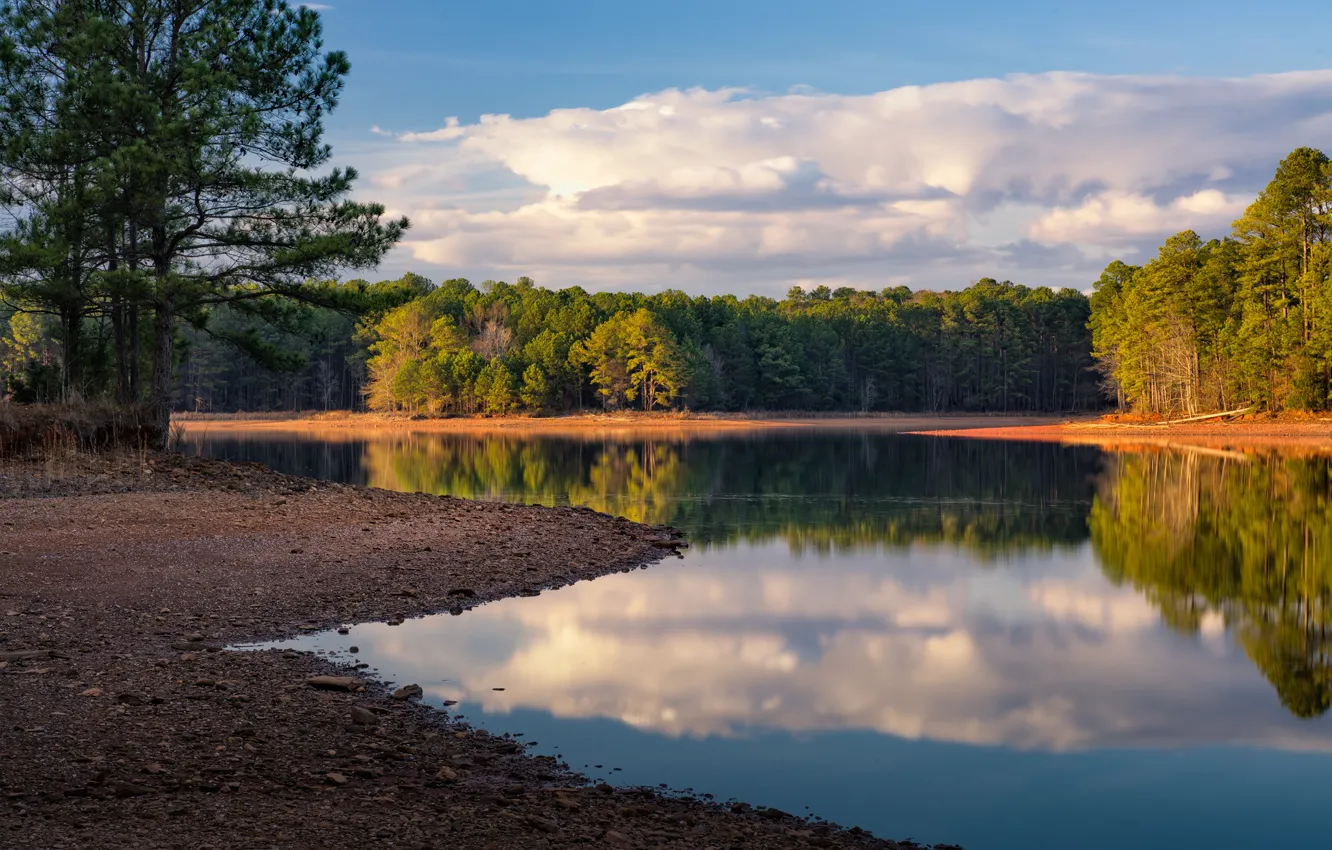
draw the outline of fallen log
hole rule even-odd
[[[1164,426],[1169,426],[1196,422],[1220,418],[1224,418],[1247,414],[1255,411],[1256,407],[1252,405],[1246,407],[1229,411],[1198,415],[1159,423]]]

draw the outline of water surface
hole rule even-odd
[[[210,455],[262,461],[281,470],[388,488],[547,504],[574,504],[684,529],[693,544],[685,558],[471,611],[300,639],[297,643],[338,652],[352,645],[389,680],[420,682],[435,705],[451,699],[471,722],[524,735],[588,773],[614,782],[670,785],[861,825],[887,836],[986,849],[1321,846],[1332,789],[1328,607],[1332,559],[1332,472],[1326,459],[1180,453],[1107,454],[1093,448],[936,439],[869,432],[768,432],[654,439],[438,434],[318,442],[270,435],[196,438],[196,449]]]

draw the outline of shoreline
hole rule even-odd
[[[1288,419],[1253,420],[1227,423],[1135,424],[1096,419],[1052,424],[1035,424],[986,428],[933,429],[909,432],[923,436],[1010,441],[1053,442],[1068,445],[1090,445],[1112,451],[1185,450],[1238,454],[1268,451],[1303,454],[1332,454],[1332,420]]]
[[[6,795],[0,829],[20,846],[167,847],[187,843],[224,846],[341,847],[361,846],[542,847],[695,847],[700,836],[731,847],[896,848],[895,842],[770,810],[720,804],[662,791],[594,785],[555,759],[524,754],[521,739],[484,733],[411,699],[395,700],[384,683],[322,657],[290,650],[234,651],[225,648],[355,623],[464,612],[477,604],[652,565],[678,548],[675,530],[640,525],[580,508],[544,508],[366,489],[274,473],[258,465],[138,453],[113,456],[69,456],[41,462],[0,461],[0,504],[5,522],[0,550],[0,750],[0,783]],[[332,691],[309,684],[318,675],[360,679]]]
[[[465,417],[426,419],[365,413],[340,413],[336,415],[251,417],[176,416],[171,423],[188,436],[219,434],[296,435],[351,439],[378,434],[431,434],[435,433],[549,435],[598,437],[608,435],[675,435],[700,436],[724,433],[805,430],[838,430],[875,429],[888,433],[916,431],[947,426],[966,429],[985,427],[1016,427],[1035,424],[1046,425],[1063,421],[1062,417],[1046,416],[964,414],[950,415],[892,414],[859,416],[846,415],[822,416],[707,414],[576,414],[554,417]]]

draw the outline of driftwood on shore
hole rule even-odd
[[[1162,422],[1140,423],[1110,422],[1096,422],[1082,424],[1076,427],[1082,427],[1108,429],[1156,429],[1217,419],[1221,419],[1244,415],[1256,412],[1257,408],[1254,404],[1245,407],[1232,410],[1191,416]]]
[[[1197,415],[1165,422],[1159,424],[1164,426],[1168,426],[1236,416],[1248,414],[1256,411],[1256,406],[1250,405],[1245,407],[1229,411]]]

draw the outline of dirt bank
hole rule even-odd
[[[581,510],[514,506],[362,489],[278,475],[256,466],[144,454],[111,458],[0,463],[0,796],[0,846],[32,848],[466,848],[643,847],[704,848],[893,847],[900,845],[767,811],[726,807],[644,791],[591,787],[551,759],[527,756],[519,742],[468,728],[410,700],[395,700],[373,679],[315,688],[310,677],[356,675],[307,653],[225,651],[222,646],[358,621],[393,619],[472,605],[645,565],[672,551],[672,533]]]
[[[365,439],[382,434],[405,433],[438,433],[550,435],[599,440],[606,437],[661,438],[697,437],[751,431],[806,429],[824,430],[873,429],[889,433],[945,428],[959,429],[1056,423],[1058,419],[1045,417],[959,415],[953,416],[887,415],[857,416],[749,416],[734,414],[594,414],[551,417],[466,417],[442,419],[417,419],[400,415],[333,413],[305,417],[187,416],[173,420],[174,425],[192,437],[254,434],[269,437],[303,437],[331,441]]]
[[[1114,420],[1088,419],[1052,424],[1005,425],[998,427],[976,427],[922,429],[911,433],[982,439],[1038,441],[1101,446],[1106,449],[1165,448],[1187,448],[1239,452],[1271,450],[1304,454],[1332,454],[1332,419],[1277,419],[1273,418],[1231,422],[1202,422],[1171,425],[1157,424],[1139,424]]]

